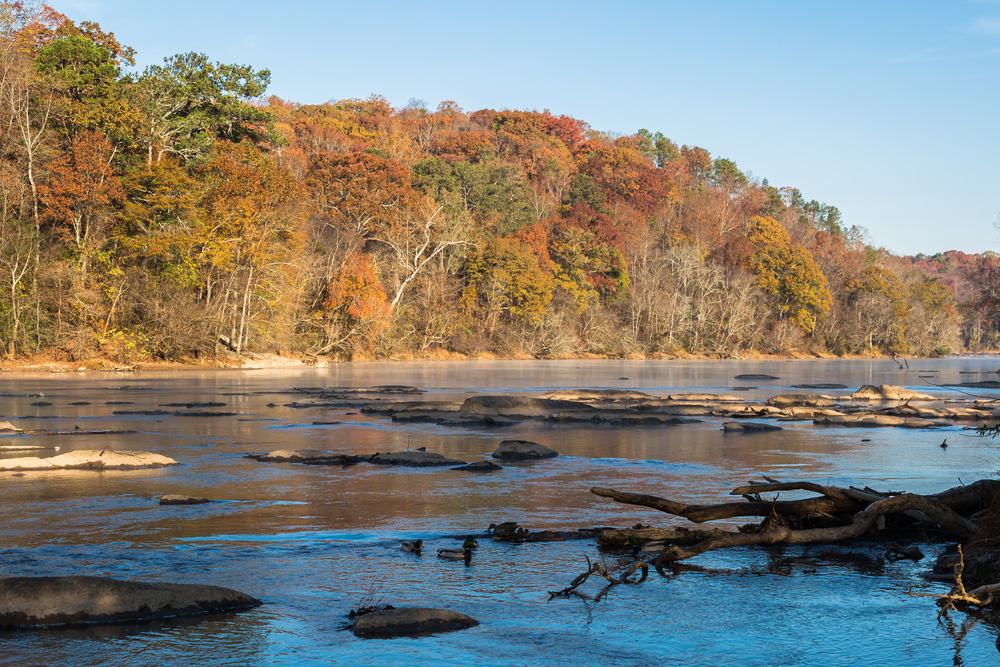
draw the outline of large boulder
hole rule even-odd
[[[246,610],[261,605],[260,601],[246,594],[226,588],[204,585],[147,583],[115,580],[101,577],[69,576],[65,577],[13,577],[0,579],[0,629],[21,629],[56,626],[147,621],[157,619]]]
[[[412,607],[386,609],[369,612],[357,618],[351,629],[356,636],[364,638],[382,638],[422,636],[431,634],[461,630],[477,626],[478,621],[464,614],[444,609]]]
[[[78,450],[47,458],[25,457],[0,460],[0,470],[15,470],[26,471],[72,469],[99,470],[151,468],[176,465],[177,461],[169,457],[154,453],[139,451],[117,451],[106,448],[101,450]]]
[[[439,453],[420,450],[409,450],[401,452],[378,453],[367,459],[369,463],[380,465],[391,465],[409,467],[459,466],[465,464],[465,461],[447,458]]]
[[[882,384],[883,385],[864,385],[851,395],[850,399],[864,401],[902,401],[906,400],[913,401],[931,401],[938,400],[933,396],[913,391],[902,387]]]
[[[506,440],[501,442],[497,449],[492,453],[492,457],[500,460],[509,461],[536,460],[540,459],[553,458],[558,456],[558,452],[540,444],[529,441],[517,440]]]

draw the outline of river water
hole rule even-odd
[[[881,563],[876,546],[728,550],[703,555],[691,562],[713,569],[616,588],[598,604],[576,598],[549,600],[547,591],[563,588],[598,551],[592,542],[509,544],[483,540],[471,566],[435,558],[437,547],[456,547],[455,534],[483,531],[489,523],[513,519],[534,529],[673,522],[660,513],[610,503],[587,492],[591,485],[610,486],[702,502],[724,501],[729,488],[763,476],[929,493],[997,473],[1000,444],[957,428],[930,430],[837,428],[790,422],[774,433],[723,435],[718,419],[682,426],[606,427],[526,424],[502,429],[459,428],[424,424],[399,424],[350,409],[294,409],[282,406],[295,397],[271,393],[297,387],[409,384],[426,389],[423,399],[455,398],[475,393],[606,387],[653,391],[727,391],[730,387],[754,385],[745,395],[760,399],[800,383],[887,384],[923,387],[998,377],[1000,357],[910,361],[908,370],[891,361],[673,362],[571,361],[345,364],[309,371],[204,371],[0,376],[0,415],[25,429],[135,429],[134,435],[5,436],[0,443],[27,442],[72,449],[140,449],[170,455],[182,465],[164,469],[97,473],[76,471],[0,475],[0,573],[6,576],[79,574],[223,585],[260,597],[266,604],[248,613],[183,622],[0,635],[0,664],[141,664],[145,665],[370,664],[509,665],[568,663],[630,665],[949,665],[959,649],[964,665],[997,664],[996,629],[977,623],[958,642],[937,619],[933,601],[906,591],[943,592],[947,587],[923,580],[936,548],[922,562]],[[413,469],[361,465],[348,468],[259,463],[244,455],[282,448],[324,448],[366,453],[419,447],[477,461],[510,436],[534,440],[559,450],[561,457],[480,475],[437,469]],[[347,611],[371,594],[391,604],[441,606],[471,614],[482,623],[472,630],[418,639],[360,640],[342,629]],[[166,403],[219,401],[237,416],[195,418],[111,414],[122,409],[155,409]],[[156,499],[165,492],[204,496],[218,501],[200,506],[160,507]],[[401,551],[399,540],[419,538],[428,544],[422,559]],[[770,373],[781,380],[736,381],[740,373]],[[777,558],[824,556],[774,568]],[[953,390],[931,386],[931,392],[962,397]]]

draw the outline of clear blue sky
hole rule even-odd
[[[867,227],[874,242],[897,252],[1000,249],[1000,34],[1000,0],[675,1],[441,2],[199,0],[143,1],[127,0],[52,0],[53,5],[76,20],[96,20],[138,51],[141,66],[176,52],[198,50],[220,60],[271,68],[273,93],[303,103],[380,94],[399,106],[416,97],[433,105],[452,98],[469,111],[484,107],[545,109],[581,118],[602,131],[631,132],[643,126],[734,160],[746,171],[773,184],[798,186],[805,195],[840,206],[848,223]]]

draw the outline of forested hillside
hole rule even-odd
[[[62,358],[187,359],[258,350],[347,357],[486,353],[548,357],[574,355],[741,354],[747,351],[924,354],[997,346],[1000,341],[1000,257],[967,255],[958,269],[939,271],[922,258],[898,258],[865,243],[863,231],[846,225],[836,207],[805,198],[798,190],[749,179],[734,162],[645,129],[630,135],[607,135],[574,118],[545,112],[484,109],[467,113],[449,101],[430,111],[418,102],[396,110],[380,97],[307,106],[266,96],[270,74],[188,52],[138,71],[132,50],[93,23],[75,24],[54,11],[3,2],[0,150],[0,340],[8,357],[45,354]]]

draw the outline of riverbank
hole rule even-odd
[[[525,355],[505,355],[483,352],[472,355],[443,350],[432,350],[419,353],[405,353],[385,357],[354,355],[350,357],[328,356],[321,357],[275,353],[269,353],[169,360],[140,360],[127,363],[104,357],[70,360],[53,355],[41,355],[5,360],[0,364],[0,372],[81,373],[90,371],[113,372],[207,370],[249,370],[282,369],[289,370],[327,367],[331,365],[358,362],[388,362],[411,363],[438,362],[529,361],[750,361],[772,362],[818,360],[878,360],[897,358],[883,353],[836,355],[831,353],[792,351],[780,354],[749,351],[734,355],[695,353],[614,356],[589,353],[551,357],[541,359]],[[979,351],[947,355],[954,358],[1000,355],[1000,351]],[[909,360],[927,357],[908,357]]]

